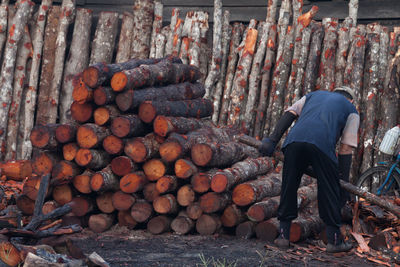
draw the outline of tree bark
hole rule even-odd
[[[286,35],[289,31],[289,26],[288,28],[290,18],[291,8],[291,2],[288,0],[283,0],[279,11],[278,25],[277,30],[278,42],[278,46],[276,54],[277,63],[279,59],[280,59],[284,49],[284,44],[286,37]]]
[[[103,62],[107,64],[112,63],[114,49],[118,27],[118,13],[116,12],[102,11],[104,12],[100,12],[95,34],[92,42],[92,46],[89,64],[91,65],[97,63]]]
[[[13,91],[12,100],[9,111],[8,116],[7,136],[6,140],[7,148],[5,158],[7,160],[16,159],[17,147],[17,140],[18,132],[20,125],[19,121],[20,113],[20,109],[22,102],[23,89],[24,89],[26,83],[27,67],[27,60],[31,57],[32,53],[32,47],[31,38],[28,27],[25,25],[25,30],[21,40],[18,45],[18,48],[13,85]],[[0,45],[0,54],[1,52],[1,44]]]
[[[272,173],[264,176],[261,176],[256,180],[243,183],[235,187],[232,193],[232,199],[234,203],[240,206],[246,206],[253,203],[261,200],[266,197],[271,197],[276,196],[280,194],[281,184],[281,177],[276,174]]]
[[[196,144],[192,146],[191,151],[191,156],[192,160],[195,164],[199,166],[203,166],[224,167],[229,166],[248,157],[255,157],[259,156],[258,150],[254,148],[238,142],[230,142],[226,143],[222,143],[218,144],[210,143]]]
[[[12,21],[12,24],[5,48],[3,58],[4,58],[1,70],[1,75],[2,79],[0,83],[0,89],[1,100],[3,104],[0,110],[0,146],[1,151],[0,158],[4,159],[6,151],[6,134],[8,122],[8,114],[12,97],[12,86],[17,53],[18,43],[23,37],[24,29],[30,14],[33,3],[29,1],[22,1],[19,5],[19,7]]]
[[[139,107],[139,116],[142,121],[146,123],[150,123],[154,120],[157,115],[164,115],[169,116],[184,117],[203,118],[212,115],[213,108],[210,100],[204,99],[195,99],[193,100],[169,101],[146,101],[142,103]]]
[[[3,0],[0,6],[0,49],[0,54],[2,54],[3,50],[4,44],[7,38],[7,23],[9,0]]]
[[[156,45],[157,35],[161,33],[162,28],[163,14],[163,5],[160,1],[155,1],[154,4],[154,17],[152,29],[150,45],[149,58],[155,58],[156,56]],[[132,22],[132,28],[133,26],[133,20]]]
[[[353,25],[357,25],[357,18],[358,8],[359,4],[357,3],[360,1],[356,0],[350,0],[349,3],[349,16],[352,20],[353,21]]]
[[[178,18],[177,22],[173,31],[174,33],[173,39],[172,56],[179,56],[179,53],[181,49],[182,39],[182,32],[183,28],[184,20]]]
[[[221,49],[222,49],[221,65],[220,69],[221,69],[220,73],[217,77],[217,82],[215,86],[214,92],[211,94],[213,101],[214,110],[212,118],[213,122],[217,124],[218,122],[219,115],[222,102],[223,89],[225,85],[225,78],[227,69],[229,49],[229,45],[231,40],[231,35],[233,34],[232,30],[232,26],[230,24],[230,14],[229,10],[225,10],[223,14],[222,37]]]
[[[31,130],[34,125],[34,115],[36,104],[38,83],[39,79],[39,74],[42,55],[42,51],[44,42],[45,26],[49,10],[55,17],[49,17],[49,24],[53,23],[51,27],[56,27],[54,23],[59,21],[54,18],[58,16],[59,8],[52,8],[52,0],[44,0],[39,8],[38,17],[36,21],[35,31],[32,42],[33,48],[33,52],[31,70],[30,70],[28,86],[29,90],[27,90],[24,103],[24,113],[21,117],[23,122],[23,128],[21,132],[23,133],[21,151],[21,158],[26,159],[31,158],[32,148],[29,138]],[[46,58],[51,56],[44,53]],[[47,32],[46,36],[48,36],[49,31],[45,31]]]
[[[133,7],[134,21],[134,28],[131,47],[131,58],[148,58],[150,50],[150,45],[154,13],[154,2],[151,0],[136,0]]]
[[[63,80],[60,97],[60,123],[72,122],[70,107],[73,101],[71,96],[73,89],[74,77],[77,73],[81,73],[88,66],[89,60],[89,48],[90,32],[92,20],[92,10],[79,8],[77,10],[72,39],[67,60],[65,66],[63,77]]]
[[[181,134],[185,134],[191,131],[204,127],[209,127],[213,125],[210,121],[199,119],[194,118],[176,117],[171,117],[160,115],[154,119],[153,124],[153,128],[155,133],[159,135],[164,137],[168,136],[172,132]]]
[[[126,193],[135,193],[141,191],[145,186],[148,182],[148,181],[143,171],[135,171],[137,172],[132,172],[125,175],[121,178],[119,182],[119,186],[122,191]]]
[[[226,68],[226,75],[224,83],[224,87],[222,95],[220,113],[219,111],[218,125],[226,125],[228,117],[228,114],[232,89],[232,83],[234,78],[237,62],[239,57],[238,48],[241,41],[244,29],[244,25],[240,23],[234,23],[232,30],[232,37],[229,46],[228,64]]]
[[[272,170],[274,166],[274,162],[269,158],[264,157],[260,158],[247,158],[246,160],[238,162],[232,165],[232,167],[219,171],[212,176],[211,184],[211,188],[214,192],[218,192],[218,193],[230,190],[234,185],[253,179],[257,176],[266,174]]]
[[[122,19],[122,23],[120,33],[117,50],[115,62],[118,63],[126,62],[130,59],[131,47],[133,33],[134,21],[133,15],[129,12],[124,12],[123,15]]]
[[[195,99],[203,97],[205,90],[203,84],[198,83],[183,82],[185,83],[173,84],[161,87],[150,87],[140,90],[128,90],[124,92],[119,94],[116,98],[116,102],[120,110],[124,111],[124,112],[137,110],[140,104],[145,101],[152,100],[156,101],[165,100],[175,101]]]
[[[214,94],[214,88],[220,74],[221,70],[222,54],[223,56],[222,47],[222,31],[224,20],[223,22],[222,9],[222,0],[214,0],[213,25],[213,37],[212,56],[211,63],[209,67],[209,71],[207,77],[205,81],[205,87],[206,91],[205,96],[207,98],[211,98]]]

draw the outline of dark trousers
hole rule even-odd
[[[295,142],[286,146],[284,150],[284,159],[282,185],[280,203],[278,211],[278,219],[281,221],[291,221],[296,218],[298,214],[297,207],[297,191],[303,174],[308,166],[312,167],[317,179],[318,193],[318,205],[319,215],[326,225],[335,228],[340,227],[341,223],[341,193],[337,163],[333,161],[314,145],[309,143],[299,142]]]

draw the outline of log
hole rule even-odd
[[[111,87],[101,86],[100,86],[96,88],[93,93],[93,99],[96,105],[100,106],[105,105],[111,104],[115,102],[116,95],[112,89]]]
[[[322,22],[323,27],[325,32],[324,37],[322,49],[322,58],[321,56],[319,83],[316,88],[317,89],[332,91],[335,87],[335,80],[334,82],[335,74],[335,62],[337,43],[337,36],[338,20],[335,18],[324,18]]]
[[[214,92],[214,88],[220,74],[221,68],[221,64],[223,52],[222,51],[222,29],[223,25],[222,4],[222,0],[214,0],[213,25],[213,37],[212,54],[211,63],[209,67],[209,71],[207,77],[205,81],[206,94],[205,95],[206,98],[210,98]]]
[[[64,185],[59,185],[54,187],[52,193],[52,198],[61,206],[68,203],[73,199],[73,195],[71,187],[67,184],[62,184]]]
[[[139,223],[142,223],[148,221],[151,217],[153,213],[153,207],[150,203],[145,200],[141,199],[137,199],[135,203],[132,205],[131,210],[131,215],[133,219]]]
[[[64,0],[62,1],[60,18],[57,31],[55,54],[53,73],[53,76],[51,81],[51,85],[49,89],[48,101],[43,105],[47,113],[47,118],[46,123],[56,123],[58,115],[58,108],[63,75],[65,57],[67,44],[67,40],[68,28],[75,18],[75,7],[76,3],[75,0]],[[69,108],[72,101],[69,100],[69,105],[65,107],[61,105],[62,108],[70,109]],[[70,71],[77,71],[78,66],[73,68],[75,69]],[[66,69],[66,74],[71,70]],[[83,47],[79,47],[79,50],[83,49]],[[82,66],[81,69],[82,69],[86,66]]]
[[[72,161],[74,160],[79,149],[79,146],[75,143],[68,143],[63,146],[63,157],[65,160]]]
[[[98,192],[102,192],[110,190],[115,190],[119,189],[119,182],[117,176],[114,174],[109,166],[108,166],[101,171],[95,173],[92,177],[90,181],[90,186],[92,190]]]
[[[211,188],[213,191],[218,193],[230,190],[234,185],[253,179],[257,176],[265,174],[269,172],[273,169],[274,163],[270,158],[263,157],[261,158],[249,158],[243,161],[235,163],[232,167],[216,172],[212,177],[211,184]]]
[[[164,215],[159,215],[161,216],[157,216],[149,220],[149,221],[147,224],[147,229],[150,233],[155,234],[160,234],[169,231],[170,229],[171,222],[172,220]]]
[[[190,11],[186,13],[186,14],[184,22],[182,29],[182,40],[181,47],[179,52],[179,56],[182,60],[184,64],[188,64],[189,62],[188,53],[191,40],[189,37],[189,34],[192,28],[192,23],[193,19],[194,11]]]
[[[58,124],[55,130],[55,138],[57,142],[62,143],[67,143],[75,141],[76,134],[78,126],[77,124],[73,123],[67,123],[63,124]]]
[[[32,45],[31,38],[28,27],[26,25],[25,28],[24,33],[19,43],[17,51],[18,51],[17,56],[14,76],[13,87],[12,100],[8,114],[7,133],[6,143],[7,143],[5,159],[7,160],[16,159],[18,130],[20,126],[19,120],[23,94],[23,90],[26,82],[27,66],[27,60],[31,57],[32,53]]]
[[[118,211],[117,217],[118,221],[118,225],[121,226],[125,226],[129,229],[133,229],[136,227],[137,223],[132,217],[130,214],[130,211]]]
[[[40,151],[36,153],[34,153],[32,160],[32,170],[35,174],[39,175],[43,175],[47,174],[51,172],[56,163],[60,161],[58,154],[56,154],[49,152],[44,151]]]
[[[257,239],[259,239],[263,241],[273,242],[279,234],[279,222],[276,218],[272,218],[270,219],[257,224],[255,228],[255,231]]]
[[[298,190],[297,195],[297,201],[298,207],[299,209],[303,209],[309,205],[311,203],[317,200],[317,184],[315,183],[307,185],[305,185],[301,186]]]
[[[36,200],[40,186],[40,185],[42,178],[41,176],[32,176],[27,179],[23,185],[22,190],[22,194],[26,195],[28,197],[32,200]],[[52,190],[47,190],[46,194],[46,198]]]
[[[74,163],[69,161],[62,160],[55,164],[52,170],[52,182],[51,180],[52,185],[57,185],[61,184],[68,183],[77,175],[81,173],[81,169]]]
[[[251,65],[255,49],[255,46],[257,41],[258,31],[250,28],[247,33],[245,43],[240,58],[238,62],[238,66],[232,86],[230,106],[230,115],[229,113],[228,123],[236,126],[240,126],[245,131],[250,131],[246,127],[244,120],[244,114],[246,106],[247,98],[245,93],[248,87],[248,74],[250,73]]]
[[[6,176],[7,179],[13,179],[11,180],[21,181],[28,177],[28,178],[32,176],[32,166],[31,161],[23,160],[18,160],[16,161],[9,161],[2,163],[0,163],[0,166],[1,174]]]
[[[161,136],[165,137],[169,135],[169,134],[173,132],[181,134],[185,134],[191,131],[193,131],[202,127],[208,127],[214,125],[210,121],[193,118],[177,117],[171,117],[159,115],[153,120],[153,128],[155,133]]]
[[[201,47],[200,32],[200,23],[196,18],[192,20],[191,31],[189,32],[190,44],[189,42],[188,56],[189,62],[187,63],[198,68],[200,68],[200,56],[201,50],[200,45]],[[203,76],[205,73],[201,72]],[[196,11],[193,13],[198,14]]]
[[[119,184],[119,188],[125,193],[133,193],[138,192],[143,189],[148,182],[148,181],[145,175],[142,171],[138,171],[136,172],[128,173],[121,178]]]
[[[43,214],[47,214],[51,212],[60,206],[53,200],[49,200],[51,201],[48,201],[43,204],[42,211]]]
[[[125,143],[124,145],[124,140],[113,135],[108,135],[110,136],[105,137],[103,141],[103,149],[108,153],[111,155],[117,155],[122,154],[123,150],[124,152]]]
[[[130,58],[131,47],[133,32],[134,24],[134,20],[133,16],[134,15],[129,12],[123,12],[122,18],[122,22],[121,26],[119,39],[117,49],[116,57],[115,62],[118,63],[125,62],[129,60]]]
[[[112,191],[108,191],[97,195],[96,200],[97,207],[98,207],[101,212],[109,214],[114,212],[115,211],[115,207],[113,205],[112,201],[112,197],[114,193]]]
[[[72,211],[71,206],[70,206],[67,204],[64,205],[47,214],[42,214],[38,216],[34,216],[30,222],[29,223],[29,224],[24,227],[24,230],[33,230],[37,229],[40,225],[42,223],[48,220],[52,220],[57,218],[63,216],[68,213]]]
[[[132,159],[136,163],[141,163],[146,161],[156,156],[159,150],[160,144],[157,140],[155,134],[151,133],[143,137],[138,137],[127,141],[125,145],[124,151],[126,155]]]
[[[130,58],[148,58],[150,50],[150,45],[154,13],[154,1],[150,0],[135,0],[133,8],[134,22],[134,28],[133,32]]]
[[[178,8],[173,8],[172,11],[171,18],[171,22],[169,27],[170,29],[168,36],[166,36],[167,38],[165,48],[165,54],[168,55],[172,54],[172,50],[173,44],[174,39],[173,39],[175,34],[174,31],[178,22],[178,20],[180,13],[180,9]]]
[[[290,17],[291,9],[291,2],[287,0],[283,0],[279,11],[278,26],[277,32],[278,36],[278,46],[276,59],[277,63],[278,61],[281,57],[284,49],[284,44],[286,37],[286,36],[289,32],[289,26],[288,28]]]
[[[119,14],[117,12],[104,11],[100,12],[98,21],[95,33],[94,38],[91,45],[92,49],[91,50],[90,59],[89,63],[92,64],[99,62],[109,63],[112,61],[114,49],[118,28],[118,18]],[[92,88],[91,84],[87,84]]]
[[[10,33],[5,46],[3,58],[4,58],[1,70],[1,74],[2,80],[0,81],[1,89],[1,100],[3,104],[0,110],[0,132],[1,158],[4,158],[6,150],[6,133],[8,122],[8,114],[10,107],[12,96],[12,87],[17,54],[18,43],[22,38],[24,33],[24,29],[29,17],[30,17],[32,2],[30,1],[22,1],[19,6],[12,20]]]
[[[64,123],[72,121],[70,107],[73,101],[71,97],[74,87],[74,77],[76,73],[81,73],[88,66],[89,60],[89,50],[90,32],[93,14],[92,10],[80,8],[78,8],[76,14],[72,39],[67,60],[65,64],[65,68],[63,76],[63,81],[60,96],[60,122]]]
[[[346,60],[348,55],[348,51],[350,43],[350,29],[354,26],[353,21],[351,17],[346,17],[345,19],[340,25],[338,29],[338,43],[336,56],[335,67],[335,86],[338,87],[343,85],[343,78],[346,65]]]
[[[129,157],[125,156],[119,156],[114,158],[113,158],[110,165],[113,172],[115,174],[119,176],[124,176],[129,173],[136,171],[138,168],[138,167]]]
[[[41,2],[41,6],[39,8],[38,16],[36,20],[35,33],[32,38],[33,52],[31,68],[29,75],[28,90],[27,90],[24,103],[24,113],[21,117],[21,127],[20,132],[22,132],[23,144],[21,148],[21,158],[25,159],[30,158],[32,152],[32,148],[29,141],[30,132],[34,125],[34,114],[36,106],[37,93],[40,67],[42,56],[42,51],[44,42],[45,26],[47,20],[55,26],[54,21],[59,11],[59,7],[55,8],[52,7],[52,0],[46,0]],[[53,18],[47,18],[48,13],[53,14]],[[46,55],[45,53],[44,57],[50,57],[53,55]]]
[[[91,230],[96,233],[101,233],[109,229],[113,224],[115,217],[113,214],[93,214],[95,215],[91,215],[89,219],[88,225]]]
[[[189,218],[191,218],[193,220],[198,220],[196,219],[200,218],[203,213],[203,212],[199,204],[199,202],[194,202],[190,204],[186,207],[186,212]]]
[[[92,190],[90,186],[90,182],[91,178],[94,174],[94,173],[92,170],[86,169],[82,174],[75,176],[72,182],[75,189],[84,194],[88,194],[92,192]]]
[[[159,159],[155,158],[153,158],[143,164],[142,168],[146,176],[149,181],[156,181],[163,176],[168,172],[169,166],[168,166]]]
[[[357,18],[359,3],[358,5],[358,0],[350,0],[348,6],[349,4],[349,16],[353,21],[354,25],[358,24],[357,23]]]
[[[116,102],[119,109],[125,112],[128,111],[135,111],[143,101],[149,100],[168,100],[173,101],[194,99],[203,97],[205,91],[203,85],[199,83],[195,83],[183,82],[185,83],[173,84],[161,87],[150,87],[140,90],[128,90],[124,92],[119,94],[116,98]]]
[[[211,181],[214,174],[217,173],[218,170],[216,169],[212,169],[205,172],[199,172],[193,175],[191,179],[191,184],[194,191],[198,193],[204,193],[210,190],[211,186]]]
[[[120,138],[129,137],[140,136],[146,133],[147,131],[146,127],[145,126],[142,122],[140,118],[135,114],[131,114],[127,115],[122,115],[117,117],[113,119],[110,126],[112,134]]]
[[[280,200],[280,197],[272,197],[265,200],[256,203],[250,206],[248,210],[247,211],[247,216],[251,221],[258,222],[264,221],[277,216],[277,213]]]
[[[121,191],[116,191],[118,192],[113,193],[112,198],[112,203],[115,209],[119,211],[125,211],[129,210],[134,203],[135,203],[136,199],[132,194],[128,194]]]
[[[161,33],[163,17],[163,5],[160,1],[155,1],[154,4],[154,17],[150,42],[150,45],[149,58],[155,58],[156,56],[156,40],[157,34]],[[132,24],[131,28],[133,25],[133,19]]]
[[[108,64],[101,62],[93,64],[83,71],[83,80],[86,85],[92,88],[96,88],[101,85],[110,83],[110,81],[114,74],[126,70],[134,69],[144,64],[155,64],[161,61],[168,59],[172,60],[173,63],[183,63],[180,59],[176,57],[165,57],[167,58],[144,59],[133,58],[125,62],[120,63]]]
[[[106,151],[102,150],[88,149],[82,148],[78,150],[78,151],[75,158],[75,161],[79,166],[94,170],[99,170],[105,167],[109,164],[111,159],[109,155]]]
[[[238,224],[235,230],[235,233],[237,237],[245,239],[249,239],[255,236],[255,229],[256,223],[255,223],[251,221],[246,221],[242,223]]]
[[[4,44],[7,38],[7,22],[9,1],[7,0],[3,0],[0,6],[0,29],[1,27],[0,34],[0,54],[2,54],[4,46]]]
[[[102,143],[106,136],[110,135],[110,131],[107,128],[99,126],[95,124],[91,123],[85,123],[87,124],[80,125],[77,131],[76,137],[78,145],[82,148],[89,148],[87,149],[99,147]]]
[[[148,183],[144,186],[143,191],[143,195],[145,200],[149,202],[153,202],[160,194],[161,193],[157,191],[156,187],[156,183]]]
[[[180,187],[176,194],[177,202],[178,202],[180,206],[186,207],[192,203],[196,200],[196,195],[194,191],[193,190],[192,186],[187,184]]]
[[[89,121],[92,117],[94,109],[92,103],[88,103],[80,104],[77,102],[73,102],[71,105],[71,115],[73,119],[79,123],[85,123]]]
[[[166,195],[161,195],[155,198],[153,202],[153,207],[156,212],[160,214],[173,214],[177,213],[178,209],[178,205],[176,197],[172,194],[164,194]]]
[[[193,162],[187,159],[178,159],[175,163],[174,170],[175,168],[175,174],[178,178],[183,179],[187,179],[198,172],[198,170],[197,166],[193,164]]]
[[[320,63],[320,57],[321,53],[322,41],[324,34],[321,22],[313,22],[311,24],[312,33],[310,46],[307,64],[305,69],[303,90],[304,94],[308,93],[315,90],[317,77]]]
[[[174,36],[173,34],[172,52],[171,54],[174,56],[178,56],[181,49],[182,39],[182,34],[184,22],[185,21],[179,18],[178,19],[176,25],[175,23],[175,27],[173,30]]]
[[[56,150],[58,147],[58,143],[56,139],[56,128],[59,126],[56,124],[48,124],[46,125],[38,125],[33,128],[30,135],[30,140],[33,147],[39,148],[45,150]]]
[[[161,57],[162,57],[166,54],[165,53],[166,35],[168,34],[167,27],[169,28],[169,26],[165,26],[162,30],[162,32],[156,35],[156,47],[155,56],[156,58]]]
[[[225,167],[231,165],[244,159],[247,157],[255,157],[259,156],[259,152],[254,148],[246,145],[242,143],[234,142],[230,142],[226,143],[219,143],[221,144],[210,143],[196,144],[192,146],[191,151],[191,158],[194,163],[199,166],[204,166]]]
[[[196,224],[196,230],[199,234],[204,235],[211,235],[219,231],[222,225],[222,224],[218,216],[214,214],[203,214],[197,219]]]
[[[171,223],[171,229],[177,234],[182,235],[186,234],[190,232],[194,229],[195,223],[192,219],[190,219],[185,211],[181,211],[178,215]]]
[[[81,104],[85,103],[86,102],[92,102],[94,93],[93,89],[89,87],[84,83],[82,79],[81,74],[77,74],[79,75],[74,76],[73,84],[72,97],[73,101],[75,101]]]
[[[225,208],[231,203],[231,198],[230,194],[226,193],[220,193],[220,194],[213,192],[209,192],[207,193],[202,195],[199,199],[199,203],[202,210],[206,213],[212,213],[223,210]]]
[[[111,86],[115,92],[119,92],[131,89],[137,89],[146,87],[150,87],[158,85],[175,84],[186,82],[196,82],[200,77],[199,68],[189,65],[174,63],[173,58],[168,58],[152,65],[142,65],[136,68],[121,71],[114,74],[111,80]]]
[[[234,227],[245,221],[246,219],[245,213],[238,207],[234,204],[227,206],[224,210],[222,215],[220,219],[223,226],[228,227]]]
[[[103,106],[96,109],[93,114],[95,124],[102,126],[109,124],[112,120],[118,116],[120,116],[120,112],[117,108],[117,107],[110,105],[106,105],[108,106]]]
[[[290,241],[293,242],[297,242],[301,240],[304,240],[309,237],[318,235],[320,232],[323,226],[323,222],[319,216],[317,215],[310,215],[312,216],[302,217],[301,216],[297,218],[292,222],[290,230]]]
[[[165,175],[163,176],[157,180],[156,184],[156,188],[159,193],[162,194],[170,192],[174,192],[177,189],[178,185],[178,180],[176,176],[169,175]],[[179,197],[178,200],[179,202]]]
[[[8,238],[2,235],[1,237],[0,246],[1,251],[0,254],[0,258],[3,264],[1,265],[6,266],[17,266],[21,265],[24,261],[20,252],[12,243],[8,241]]]
[[[238,54],[238,49],[244,29],[244,25],[240,23],[234,23],[232,30],[232,37],[230,42],[229,47],[228,63],[226,73],[225,84],[222,96],[220,113],[218,121],[218,125],[226,125],[227,120],[228,118],[228,114],[230,102],[231,93],[232,89],[232,83],[234,78],[237,62],[239,57]]]
[[[19,210],[25,215],[33,215],[34,211],[35,202],[25,195],[21,195],[16,198],[16,204]]]
[[[232,193],[232,199],[234,203],[240,206],[246,206],[255,202],[257,202],[266,197],[271,197],[276,196],[280,194],[281,180],[280,176],[271,172],[269,175],[261,176],[255,180],[243,183],[235,187]]]

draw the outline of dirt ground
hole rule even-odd
[[[169,233],[156,236],[148,233],[144,230],[130,230],[116,226],[109,231],[99,234],[94,233],[89,230],[85,230],[81,233],[71,236],[74,245],[82,249],[85,254],[96,252],[112,266],[207,266],[211,267],[222,266],[230,267],[253,266],[380,266],[355,255],[354,251],[348,253],[336,255],[330,255],[320,249],[316,249],[310,242],[301,244],[288,251],[282,251],[272,245],[256,239],[244,240],[231,235],[219,235],[209,236],[191,235],[181,236]]]

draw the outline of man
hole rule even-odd
[[[319,215],[326,225],[327,236],[328,240],[327,251],[332,253],[345,251],[349,251],[352,247],[350,243],[345,243],[340,232],[342,199],[347,197],[340,187],[339,178],[348,181],[349,177],[353,148],[357,146],[357,135],[359,124],[359,115],[353,103],[355,96],[354,92],[350,87],[342,86],[332,92],[324,91],[315,91],[303,97],[286,110],[278,122],[272,134],[267,138],[263,138],[260,152],[265,156],[271,156],[285,131],[290,127],[293,121],[297,118],[297,122],[289,132],[282,148],[285,156],[284,161],[280,203],[278,211],[278,218],[280,222],[280,235],[275,241],[276,245],[283,248],[290,247],[289,238],[291,221],[297,217],[297,191],[302,177],[307,167],[312,166],[313,171],[316,176],[318,185],[318,203]],[[340,145],[337,158],[335,151],[337,143],[340,138]]]

